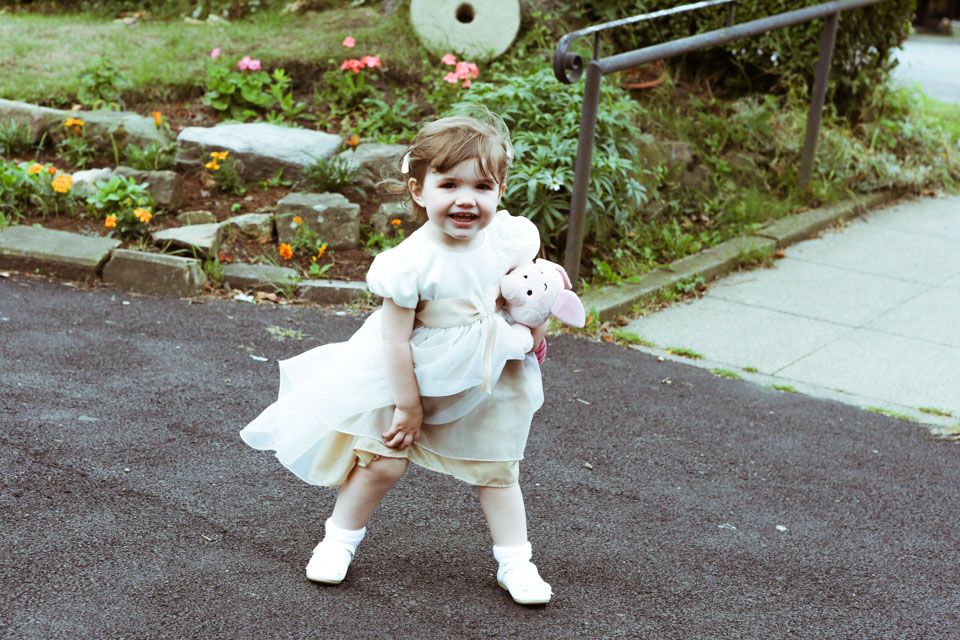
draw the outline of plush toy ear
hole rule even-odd
[[[539,258],[534,261],[537,266],[555,269],[561,274],[565,289],[572,289],[572,285],[568,275],[562,266],[551,261]]]
[[[586,319],[585,308],[577,295],[573,292],[569,290],[561,290],[551,308],[551,313],[561,321],[569,325],[582,328],[585,324]]]

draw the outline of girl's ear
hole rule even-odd
[[[422,188],[416,179],[411,177],[408,181],[407,185],[413,200],[420,206],[424,206],[422,195]]]

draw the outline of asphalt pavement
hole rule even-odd
[[[306,581],[302,571],[334,500],[334,491],[302,484],[267,454],[246,448],[237,431],[275,397],[278,361],[319,343],[345,339],[360,325],[361,318],[316,307],[154,297],[103,288],[91,290],[13,273],[0,279],[0,581],[0,637],[33,638],[956,638],[960,622],[960,460],[956,442],[931,437],[927,428],[828,400],[779,391],[616,345],[554,335],[543,369],[547,402],[536,416],[522,471],[536,561],[557,595],[545,608],[521,608],[496,586],[490,543],[473,490],[455,481],[414,467],[388,497],[372,522],[345,584],[330,588]]]

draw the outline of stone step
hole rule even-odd
[[[28,226],[12,226],[0,232],[0,266],[26,271],[36,270],[40,273],[73,279],[83,279],[96,278],[114,250],[122,244],[119,240]]]

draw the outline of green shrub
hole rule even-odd
[[[20,124],[11,118],[5,123],[0,121],[0,155],[4,155],[10,157],[23,155],[33,147],[29,127],[25,124]]]
[[[503,118],[510,130],[516,156],[502,206],[532,219],[538,226],[545,242],[556,252],[561,248],[560,238],[566,229],[580,121],[583,84],[559,85],[553,77],[551,69],[541,69],[523,76],[494,73],[490,82],[474,83],[460,105],[482,104]],[[610,82],[602,86],[596,141],[584,234],[604,236],[611,242],[627,237],[633,225],[632,216],[647,199],[642,179],[650,170],[636,164],[633,140],[636,130],[635,120],[640,112],[638,104]]]
[[[308,186],[321,192],[341,192],[348,187],[353,186],[359,169],[343,156],[338,155],[326,158],[320,158],[316,160],[302,171],[303,176]]]
[[[831,72],[831,82],[827,98],[843,114],[856,114],[863,99],[890,76],[891,55],[908,36],[910,18],[916,0],[887,0],[873,6],[841,13]],[[710,76],[720,85],[747,92],[768,90],[786,77],[799,74],[811,85],[818,55],[823,19],[802,24],[731,42],[722,47],[688,55],[683,59],[686,67],[702,77]],[[723,27],[725,23],[726,4],[612,30],[602,36],[601,56],[660,43]],[[585,3],[566,3],[565,13],[584,14],[587,23],[613,20],[674,7],[678,4],[672,0],[589,0]],[[817,0],[738,0],[735,4],[735,23],[738,24],[821,3]]]
[[[130,80],[117,69],[113,62],[108,59],[101,57],[94,60],[92,65],[84,69],[80,75],[80,85],[77,95],[78,100],[84,105],[94,109],[107,109],[118,110],[122,108],[122,92],[133,85]]]

